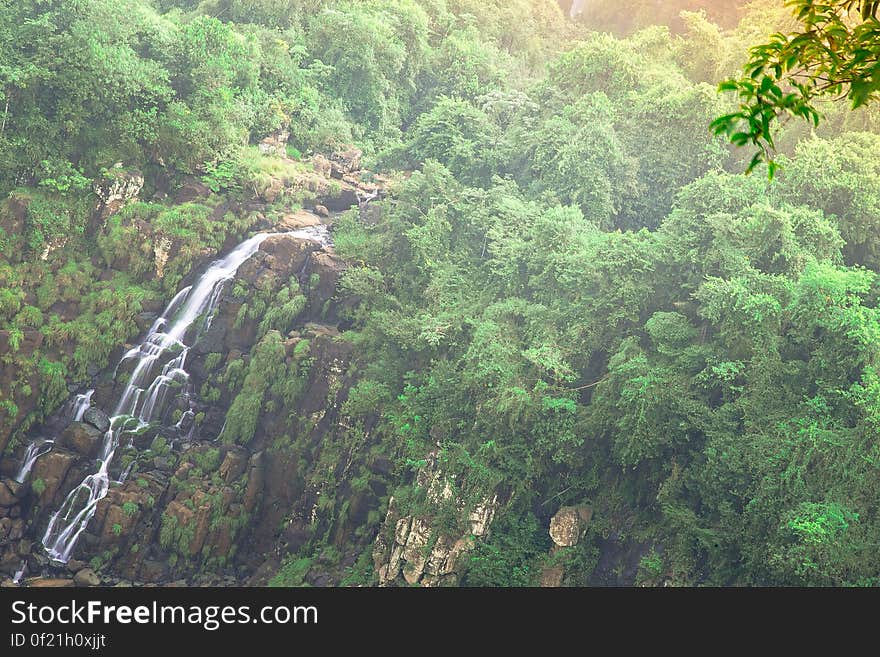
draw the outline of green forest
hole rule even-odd
[[[280,271],[281,247],[226,287],[216,322],[230,328],[221,347],[198,342],[186,358],[192,402],[131,432],[116,480],[75,549],[75,560],[101,581],[298,585],[627,586],[874,586],[880,584],[880,163],[880,120],[869,90],[852,82],[865,71],[848,68],[854,103],[828,98],[817,85],[786,96],[769,77],[784,74],[777,61],[765,62],[766,83],[749,73],[773,52],[749,50],[798,23],[782,0],[642,2],[523,0],[0,0],[0,456],[0,576],[75,577],[37,552],[47,524],[97,453],[67,460],[60,475],[47,464],[92,435],[85,420],[37,464],[26,483],[11,482],[30,441],[58,431],[61,409],[86,388],[112,389],[118,362],[159,312],[209,262],[260,231],[279,232],[295,212],[320,212],[353,175],[377,197],[331,211],[332,259],[339,276],[326,288],[325,269]],[[188,412],[196,431],[180,444],[170,432]],[[19,538],[36,542],[23,555]]]

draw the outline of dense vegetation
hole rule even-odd
[[[336,248],[351,262],[341,292],[357,297],[344,338],[355,345],[359,372],[346,409],[361,429],[368,424],[405,474],[396,492],[397,503],[424,513],[431,502],[413,481],[434,448],[458,498],[475,502],[499,492],[503,505],[490,537],[475,551],[465,584],[531,585],[546,553],[546,520],[560,505],[589,503],[595,511],[586,538],[566,555],[568,584],[590,583],[603,539],[646,547],[639,577],[648,583],[877,585],[880,399],[880,312],[878,308],[880,193],[877,115],[826,104],[826,119],[813,134],[799,123],[780,128],[777,180],[741,174],[750,158],[708,131],[712,119],[733,109],[715,85],[744,65],[749,45],[782,25],[780,2],[754,2],[739,11],[681,2],[668,17],[632,12],[624,22],[611,2],[570,22],[554,0],[283,0],[131,0],[0,1],[0,187],[9,217],[23,203],[18,232],[0,233],[0,327],[16,345],[2,358],[20,374],[0,396],[4,421],[21,429],[51,410],[137,328],[132,320],[147,299],[167,299],[194,261],[254,224],[247,215],[218,220],[216,207],[166,200],[194,175],[230,198],[245,198],[270,168],[300,166],[299,157],[355,142],[376,170],[404,172],[375,222],[363,222],[352,212],[335,229]],[[130,205],[89,240],[94,184],[113,176],[115,163],[143,172],[147,202]],[[254,359],[224,439],[246,443],[271,380]],[[149,274],[152,250],[127,252],[137,227],[184,240],[161,281]],[[290,128],[289,161],[260,156],[252,145],[285,125]],[[19,418],[15,404],[37,381],[42,402],[30,418]],[[102,278],[100,268],[123,258],[128,274]],[[37,331],[45,340],[23,353],[16,343]],[[269,356],[281,347],[270,330],[263,346]]]

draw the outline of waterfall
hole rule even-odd
[[[54,444],[54,439],[45,439],[39,438],[29,444],[22,459],[22,464],[14,478],[17,482],[22,483],[26,480],[37,458],[51,451]],[[80,394],[75,398],[71,412],[71,420],[76,422],[81,421],[86,411],[91,405],[91,401],[94,390],[90,389],[86,393]]]
[[[91,405],[91,400],[94,393],[94,389],[90,389],[86,393],[78,395],[75,400],[73,412],[73,421],[81,421],[85,413]]]
[[[26,480],[37,458],[49,452],[54,444],[54,440],[45,440],[39,439],[30,443],[23,457],[22,464],[14,478],[17,482],[22,483]]]
[[[109,467],[120,445],[120,440],[124,431],[137,430],[161,419],[168,393],[173,385],[186,383],[189,376],[184,367],[191,345],[186,343],[188,331],[199,317],[206,316],[202,328],[207,328],[221,298],[223,286],[233,278],[239,267],[253,255],[270,233],[263,233],[254,236],[240,244],[226,256],[214,261],[193,285],[178,292],[151,327],[141,343],[124,354],[114,373],[128,360],[135,361],[130,377],[110,419],[110,427],[104,436],[97,471],[87,476],[80,485],[74,488],[50,520],[42,541],[50,557],[55,561],[65,563],[69,560],[78,539],[94,515],[98,502],[106,496],[110,484]],[[316,226],[284,234],[320,242],[323,246],[329,243],[327,226]],[[157,373],[157,363],[167,358]]]

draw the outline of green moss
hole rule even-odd
[[[254,435],[267,390],[272,382],[284,379],[286,375],[284,347],[280,335],[277,331],[271,331],[256,345],[244,382],[242,390],[235,398],[226,417],[226,423],[220,439],[226,442],[249,443]]]
[[[270,587],[299,587],[305,585],[305,579],[313,563],[313,559],[309,558],[293,558],[287,560],[275,575],[270,579],[268,583]]]
[[[211,448],[193,455],[193,460],[197,467],[204,472],[212,472],[218,468],[220,464],[221,456],[220,451],[215,448]]]

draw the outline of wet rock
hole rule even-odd
[[[549,531],[550,537],[557,546],[564,547],[576,546],[583,535],[592,515],[592,509],[587,506],[568,506],[560,508],[551,520]]]
[[[32,572],[38,572],[49,564],[49,557],[39,551],[35,553],[32,553],[27,556],[27,567]]]
[[[332,212],[341,212],[349,209],[358,206],[360,200],[357,187],[349,183],[342,181],[336,181],[336,186],[328,190],[327,194],[321,198],[322,204]]]
[[[60,445],[88,458],[95,458],[99,451],[103,437],[103,433],[93,426],[82,422],[74,422],[61,434]]]
[[[83,422],[89,424],[97,429],[102,434],[109,430],[110,426],[110,420],[107,414],[99,408],[92,406],[86,410],[83,416]]]
[[[78,571],[74,576],[73,580],[75,585],[81,587],[92,587],[101,585],[101,578],[90,568],[85,568]]]
[[[56,448],[36,460],[32,472],[31,481],[35,482],[39,480],[43,482],[44,486],[43,492],[38,494],[39,504],[44,507],[53,501],[58,490],[73,465],[78,459],[76,455],[65,450]]]
[[[150,426],[142,428],[136,431],[128,432],[124,432],[123,436],[129,438],[130,438],[132,444],[136,449],[141,450],[150,448],[159,433],[160,428],[151,424]]]
[[[145,333],[152,325],[158,317],[158,314],[154,312],[142,312],[135,316],[135,322],[137,325],[140,332]]]
[[[330,216],[330,213],[327,207],[321,204],[319,204],[314,206],[314,211],[317,216],[326,218]]]
[[[23,485],[10,478],[5,478],[0,481],[0,507],[11,507],[18,504],[19,498],[23,493]]]
[[[75,559],[71,559],[67,564],[67,568],[70,573],[75,573],[87,567],[88,565],[86,562]]]

